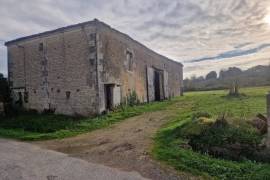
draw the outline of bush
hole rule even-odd
[[[270,163],[270,149],[264,149],[254,152],[253,156],[250,157],[250,159],[258,162],[269,163]]]
[[[207,112],[196,112],[198,113],[194,113],[192,117],[192,120],[196,120],[202,117],[207,118],[211,118],[211,115]]]
[[[189,144],[192,146],[193,150],[203,153],[206,153],[216,157],[233,160],[242,160],[246,158],[252,159],[255,152],[259,150],[259,145],[262,139],[262,137],[255,131],[253,131],[239,127],[235,127],[227,122],[224,118],[221,118],[207,128],[204,129],[201,133],[197,135],[193,135],[190,139]]]
[[[139,105],[140,103],[140,101],[138,97],[136,92],[133,90],[127,97],[127,105],[130,106]]]
[[[12,117],[4,119],[0,122],[0,127],[6,129],[21,129],[25,131],[35,132],[40,133],[48,133],[55,132],[59,130],[64,129],[74,128],[79,121],[73,118],[61,115],[55,115],[47,113],[42,114],[38,114],[33,112],[20,112],[20,115],[16,115]]]

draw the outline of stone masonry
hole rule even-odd
[[[30,36],[17,39],[6,43],[8,51],[8,73],[14,106],[21,107],[27,109],[34,109],[40,112],[45,110],[52,111],[58,114],[75,115],[82,115],[87,116],[101,113],[118,105],[126,101],[129,95],[134,91],[141,102],[147,102],[166,99],[170,97],[182,95],[183,65],[158,54],[126,35],[97,20],[94,20]]]

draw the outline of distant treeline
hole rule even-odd
[[[217,72],[213,71],[209,72],[205,77],[201,76],[199,77],[193,76],[190,78],[186,78],[184,81],[184,90],[187,91],[196,91],[211,90],[228,89],[233,83],[237,82],[237,84],[241,87],[242,87],[265,86],[270,85],[270,64],[269,66],[265,66],[259,65],[260,66],[256,66],[244,71],[238,68],[234,67],[230,67],[229,69],[225,70],[221,70],[218,76]]]

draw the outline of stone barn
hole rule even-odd
[[[5,43],[8,50],[8,71],[9,83],[12,90],[13,102],[15,106],[21,107],[27,110],[50,111],[60,114],[73,115],[81,115],[85,116],[98,114],[111,109],[123,102],[132,94],[136,93],[138,99],[142,102],[160,101],[175,96],[181,95],[183,83],[183,65],[158,54],[126,35],[112,28],[108,25],[95,19],[95,20],[83,23],[73,25],[13,40]]]

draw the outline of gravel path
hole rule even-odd
[[[3,139],[0,139],[0,180],[140,180],[144,178],[135,172],[125,172],[112,168],[88,162],[83,160],[70,157],[62,153],[49,150],[41,149],[40,147],[30,144]]]

